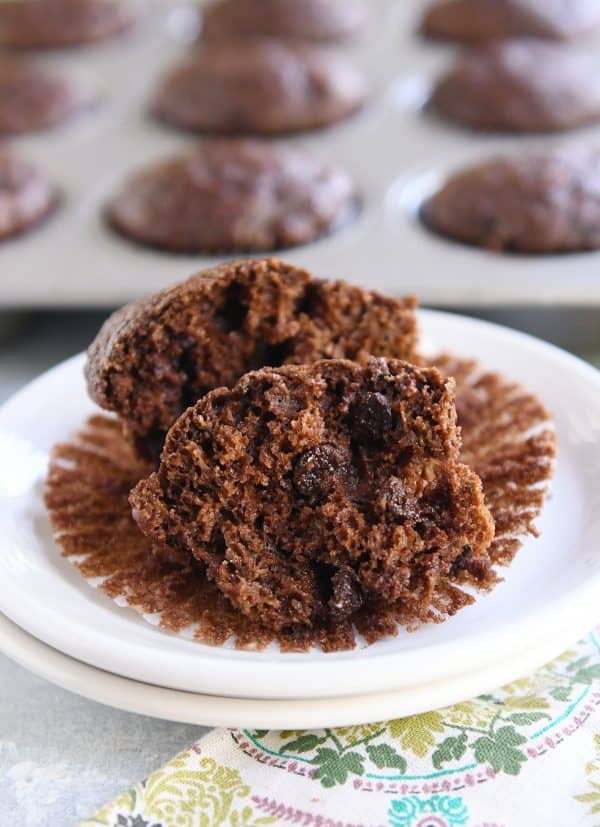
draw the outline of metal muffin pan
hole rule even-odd
[[[362,112],[332,128],[284,139],[345,168],[355,179],[362,207],[356,220],[335,234],[314,243],[275,253],[322,276],[339,277],[396,295],[415,292],[424,304],[482,307],[550,304],[600,306],[600,253],[536,256],[490,253],[439,238],[423,226],[418,217],[420,202],[453,170],[495,153],[560,142],[600,140],[600,126],[542,138],[491,136],[471,133],[438,120],[422,106],[435,77],[454,56],[454,48],[422,41],[416,31],[424,0],[378,0],[369,5],[373,16],[364,37],[342,49],[362,67],[370,83],[371,97]],[[136,0],[149,8],[136,30],[101,45],[40,56],[95,92],[95,104],[62,128],[9,141],[13,151],[35,162],[56,183],[61,203],[45,223],[22,236],[0,244],[0,307],[109,307],[143,296],[216,262],[224,257],[175,255],[145,248],[123,239],[105,224],[104,208],[124,177],[144,164],[189,147],[200,139],[159,124],[148,113],[148,103],[159,77],[187,48],[186,40],[193,32],[193,16],[186,4],[167,0]]]

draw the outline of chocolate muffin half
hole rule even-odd
[[[109,207],[108,220],[123,235],[143,244],[176,252],[199,253],[272,251],[313,241],[334,231],[350,220],[357,210],[357,199],[352,181],[345,172],[322,162],[296,148],[248,139],[232,140],[223,139],[204,143],[191,151],[148,166],[127,179]]]
[[[9,135],[37,131],[57,126],[68,120],[84,103],[81,97],[64,78],[39,63],[27,59],[4,56],[0,56],[0,135]]]
[[[118,413],[144,455],[157,457],[169,428],[186,407],[214,388],[233,385],[245,372],[265,366],[308,363],[323,358],[364,358],[366,354],[413,359],[417,336],[414,299],[392,299],[340,282],[317,281],[299,268],[275,259],[230,262],[201,272],[191,278],[144,301],[125,306],[110,317],[89,349],[86,373],[90,395],[101,407]]]
[[[485,506],[479,477],[459,461],[460,439],[456,424],[453,385],[434,369],[419,369],[396,360],[374,359],[366,366],[339,360],[253,372],[242,377],[232,389],[216,389],[186,411],[169,431],[158,471],[139,483],[130,496],[135,521],[156,546],[169,548],[179,555],[191,554],[206,566],[207,575],[240,612],[274,630],[334,623],[349,620],[361,608],[402,603],[416,622],[427,618],[436,583],[464,565],[484,579],[491,569],[487,551],[493,537],[493,521]]]
[[[596,0],[441,0],[432,4],[426,11],[421,24],[421,31],[426,37],[470,43],[524,36],[557,40],[569,39],[600,25],[600,7]]]
[[[0,4],[0,45],[20,49],[37,49],[70,47],[104,39],[128,28],[134,23],[135,15],[132,3],[119,0],[3,0]]]
[[[52,210],[56,202],[56,196],[53,188],[43,175],[31,164],[11,154],[0,150],[0,241],[26,231],[35,225]]]
[[[430,106],[434,112],[449,120],[475,130],[530,133],[567,130],[598,121],[600,117],[600,85],[596,81],[600,67],[597,56],[574,47],[528,39],[502,42],[478,49],[464,56],[437,82],[431,95]]]
[[[206,44],[199,48],[172,69],[160,84],[152,108],[155,115],[166,122],[182,129],[198,132],[233,134],[260,134],[273,135],[321,128],[346,118],[362,106],[365,96],[365,84],[362,74],[344,57],[328,50],[304,44],[265,39]]]
[[[566,147],[562,149],[541,150],[523,155],[496,158],[455,174],[425,204],[422,211],[423,221],[436,232],[460,241],[490,249],[534,253],[554,253],[600,249],[600,148]]]
[[[365,23],[366,17],[365,8],[361,0],[218,0],[207,7],[203,16],[201,38],[206,39],[232,39],[242,37],[266,36],[329,42],[348,38],[358,33]]]

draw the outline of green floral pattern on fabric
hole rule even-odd
[[[310,765],[310,775],[326,789],[345,784],[355,778],[394,780],[433,778],[487,767],[492,773],[517,776],[528,759],[527,747],[546,734],[576,710],[589,694],[593,681],[600,679],[600,647],[594,634],[589,639],[576,648],[569,650],[531,675],[513,682],[492,693],[433,712],[371,725],[309,731],[248,731],[244,733],[254,745],[269,754]],[[423,764],[429,767],[424,773]]]
[[[564,824],[584,819],[590,827],[600,827],[600,737],[597,711],[600,706],[600,640],[597,632],[534,673],[488,694],[425,714],[378,723],[308,731],[235,730],[215,732],[142,782],[121,794],[79,827],[266,827],[270,825],[300,824],[310,827],[514,827],[514,801],[521,798],[529,823],[538,823],[541,806],[548,824],[559,813]],[[583,744],[588,751],[584,777],[577,787],[571,786],[563,770],[563,756],[577,763]],[[529,761],[543,756],[548,768],[548,784],[542,799],[530,773],[524,771]],[[565,799],[580,815],[565,809]]]
[[[143,782],[128,790],[96,814],[92,820],[83,823],[81,827],[104,825],[108,827],[222,827],[261,827],[275,823],[274,817],[257,815],[250,801],[251,788],[242,781],[239,771],[219,764],[212,757],[205,757],[192,750],[178,756]]]
[[[427,755],[435,745],[438,735],[445,732],[444,720],[440,712],[430,712],[421,715],[390,721],[387,727],[388,732],[392,739],[399,742],[402,748],[421,758]]]
[[[595,753],[595,758],[587,763],[586,768],[586,774],[589,778],[588,785],[588,791],[575,796],[576,800],[588,806],[590,815],[597,816],[595,827],[600,827],[600,734],[594,735]]]

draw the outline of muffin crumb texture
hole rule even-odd
[[[138,484],[131,495],[134,519],[151,541],[180,555],[191,555],[205,566],[207,576],[238,611],[269,628],[289,634],[317,625],[349,623],[360,608],[369,616],[374,605],[401,606],[411,624],[428,619],[432,591],[439,579],[461,571],[466,579],[485,584],[494,580],[487,551],[493,536],[493,521],[484,505],[480,479],[459,461],[460,439],[457,431],[452,384],[433,369],[419,369],[405,363],[380,359],[361,367],[348,361],[330,360],[313,365],[261,370],[245,375],[233,388],[214,391],[185,412],[169,432],[157,472]]]
[[[369,642],[397,633],[399,625],[414,625],[415,615],[400,604],[373,603],[366,612],[354,575],[340,564],[329,578],[330,590],[326,604],[331,621],[281,632],[257,622],[234,607],[206,575],[206,566],[189,552],[160,553],[140,531],[131,514],[129,495],[135,484],[152,473],[154,466],[135,455],[117,420],[95,415],[75,437],[54,449],[44,495],[58,544],[87,579],[101,578],[101,591],[143,613],[159,613],[161,628],[175,632],[185,630],[200,642],[218,645],[233,637],[238,648],[261,648],[275,640],[282,650],[305,650],[314,645],[328,652],[353,647],[358,633]],[[555,435],[547,424],[548,414],[536,398],[522,388],[472,362],[437,356],[433,361],[444,375],[457,378],[456,408],[463,439],[460,458],[482,481],[485,504],[495,521],[496,533],[487,553],[492,565],[509,565],[527,533],[536,533],[535,522],[542,508],[555,453]],[[444,575],[431,582],[428,622],[439,622],[473,602],[475,592],[490,588],[498,577],[485,578],[486,563],[478,573],[476,562],[467,552],[463,558],[457,556]],[[316,487],[311,480],[322,479],[326,488],[331,455],[327,450],[313,459],[307,457],[294,474],[304,508],[324,508],[306,499]],[[391,507],[390,526],[408,504],[396,482],[385,497],[386,508]],[[386,407],[375,396],[376,431],[390,421]],[[364,416],[352,416],[353,426],[363,435]],[[351,613],[353,622],[333,619]],[[461,563],[470,563],[474,575]],[[418,574],[417,585],[425,582]],[[326,474],[315,473],[325,467]]]
[[[411,360],[415,354],[417,334],[414,299],[393,299],[343,283],[313,280],[306,271],[276,259],[236,261],[209,269],[147,300],[124,307],[108,319],[89,350],[86,371],[90,396],[103,407],[118,414],[144,456],[158,457],[167,430],[187,407],[213,388],[233,385],[244,373],[265,366],[308,363],[324,358],[364,359],[369,354]]]

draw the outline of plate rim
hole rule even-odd
[[[111,673],[71,657],[31,635],[0,612],[0,651],[13,661],[44,680],[97,703],[132,713],[175,722],[211,727],[282,730],[291,728],[308,729],[357,725],[419,714],[461,702],[510,682],[540,667],[555,655],[556,646],[546,640],[512,660],[457,677],[441,685],[436,681],[419,686],[385,692],[315,699],[284,699],[274,700],[231,697],[189,692],[154,685]],[[561,651],[573,642],[570,638],[560,645]]]

